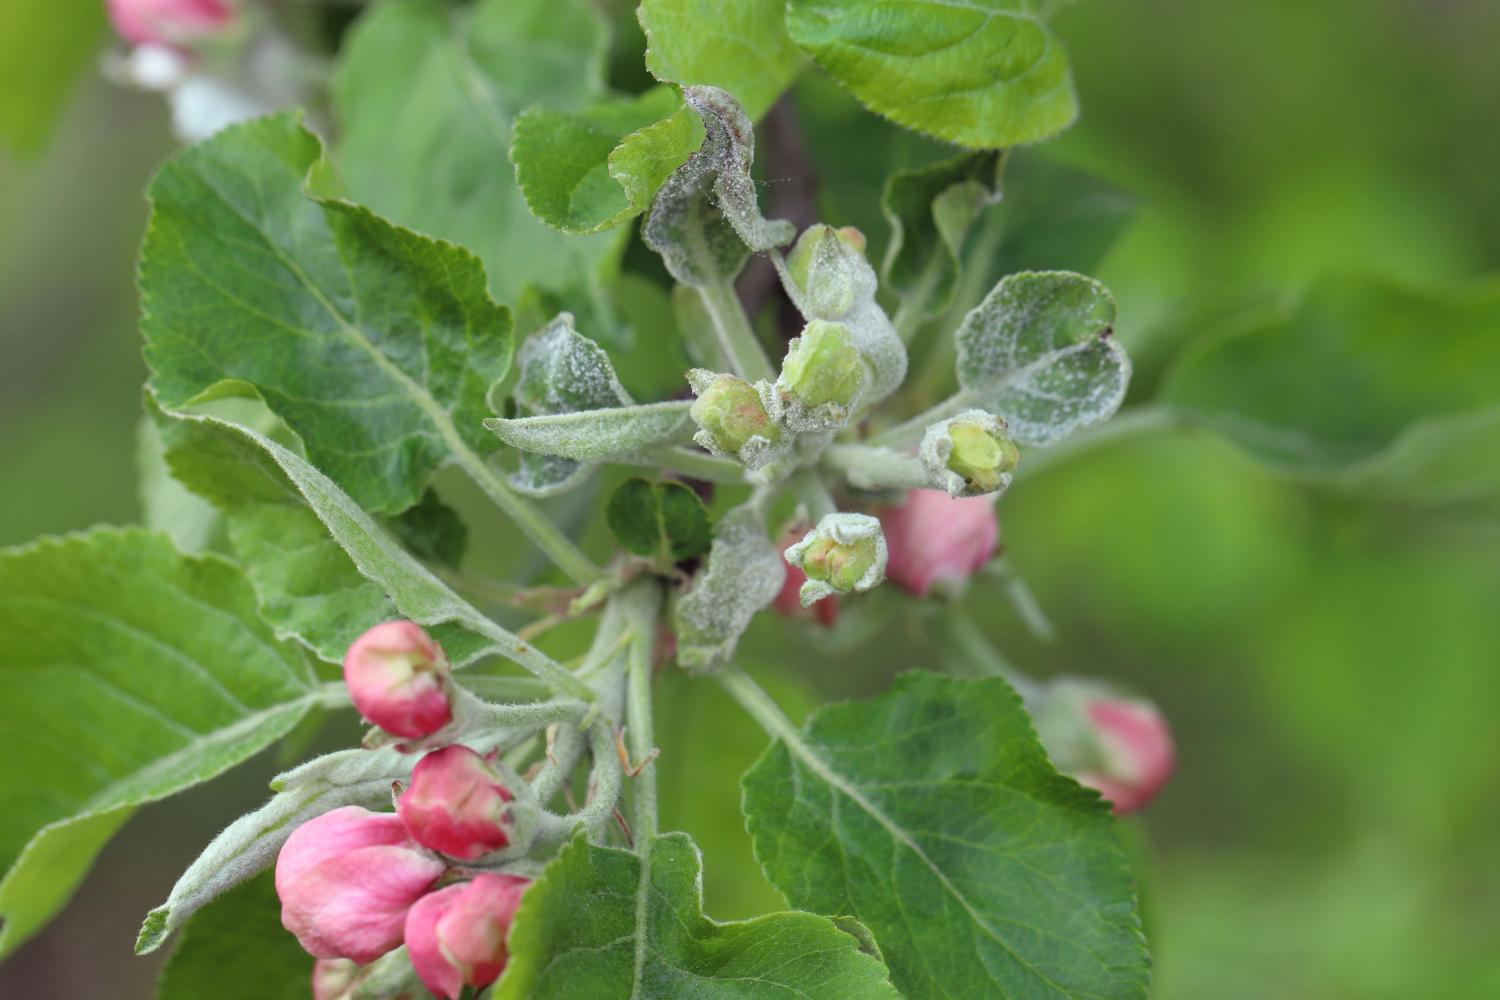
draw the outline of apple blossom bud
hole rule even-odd
[[[1098,790],[1118,814],[1134,812],[1149,803],[1169,779],[1175,766],[1175,752],[1168,724],[1156,706],[1146,700],[1123,693],[1104,683],[1065,678],[1052,682],[1031,707],[1039,735],[1059,769],[1074,776],[1081,784]]]
[[[693,439],[712,453],[737,457],[750,469],[760,468],[771,459],[774,445],[782,435],[769,414],[757,389],[743,380],[728,374],[713,373],[703,369],[694,369],[686,376],[697,398],[690,410],[690,416],[700,429]]]
[[[808,309],[811,316],[824,319],[834,319],[844,315],[853,305],[856,290],[855,271],[849,258],[853,256],[863,259],[866,239],[858,229],[851,227],[836,229],[826,225],[813,225],[802,233],[786,261],[787,276],[800,292],[799,304]]]
[[[510,842],[510,824],[507,805],[513,797],[484,757],[465,746],[454,745],[426,754],[413,770],[410,784],[399,798],[396,809],[409,834],[422,846],[454,858],[470,860],[507,846]]]
[[[235,19],[235,4],[226,0],[106,0],[109,17],[122,38],[135,45],[168,44],[182,44],[223,32]]]
[[[800,590],[808,578],[799,566],[786,564],[783,587],[772,603],[773,610],[784,617],[793,618],[806,617],[809,613],[819,625],[830,627],[836,622],[838,611],[838,600],[835,595],[816,602],[809,611],[803,607],[800,598]],[[784,549],[796,543],[802,533],[788,533],[778,543],[778,548]]]
[[[355,707],[366,720],[397,737],[417,740],[443,729],[452,718],[448,662],[440,647],[420,626],[408,621],[391,621],[370,628],[349,647],[344,660],[344,678]]]
[[[998,547],[999,527],[993,508],[993,495],[955,499],[938,490],[910,490],[903,505],[882,511],[880,518],[889,548],[888,576],[899,586],[919,596],[926,596],[935,589],[951,595],[962,591],[969,578],[991,558]]]
[[[952,497],[964,497],[1001,492],[1008,486],[1020,458],[1019,451],[1006,432],[1005,422],[997,416],[975,409],[932,425],[927,429],[919,450],[919,457],[935,484],[941,484]]]
[[[788,564],[801,570],[807,578],[800,588],[799,597],[803,608],[834,593],[869,590],[884,580],[887,558],[887,550],[878,519],[864,514],[838,512],[827,515],[797,543],[787,548],[783,554]]]
[[[801,336],[791,341],[775,387],[776,417],[796,432],[815,432],[835,429],[846,423],[851,409],[867,380],[866,366],[850,331],[841,324],[815,319],[806,326]]]
[[[499,874],[481,874],[468,883],[450,886],[425,897],[412,908],[406,919],[405,938],[410,959],[424,985],[437,997],[456,1000],[467,986],[482,988],[498,980],[507,960],[505,940],[516,910],[530,881],[522,877]]]
[[[303,948],[316,957],[327,959],[345,958],[364,965],[400,944],[407,910],[431,888],[447,867],[412,844],[400,819],[395,814],[375,813],[356,806],[345,806],[308,821],[293,831],[278,855],[274,883],[281,902],[283,925],[296,936]]]

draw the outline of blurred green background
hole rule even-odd
[[[1107,675],[1136,687],[1162,705],[1176,732],[1180,770],[1161,798],[1127,829],[1138,853],[1160,1000],[1438,1000],[1500,996],[1500,810],[1493,793],[1500,784],[1500,518],[1491,507],[1394,505],[1323,492],[1276,477],[1214,438],[1186,430],[1136,438],[1020,479],[1000,506],[1007,552],[1059,628],[1053,644],[1032,639],[991,581],[976,585],[968,601],[1000,647],[1028,671]],[[1083,118],[1048,151],[1137,195],[1143,208],[1097,271],[1121,300],[1120,334],[1137,360],[1140,391],[1153,387],[1170,357],[1249,307],[1284,300],[1323,276],[1370,272],[1417,283],[1452,282],[1500,271],[1500,8],[1491,0],[1271,0],[1253,4],[1096,0],[1068,7],[1057,21],[1075,63]],[[146,215],[141,193],[153,167],[174,148],[159,100],[109,87],[89,67],[49,145],[35,158],[0,158],[0,543],[136,517],[134,438],[143,370],[135,329],[134,256]],[[0,996],[148,998],[157,960],[130,956],[138,922],[217,828],[261,798],[278,761],[266,755],[211,786],[143,811],[106,851],[64,916],[0,969]],[[735,779],[765,742],[714,688],[670,677],[661,694],[684,731],[662,736],[665,825],[691,829],[707,853],[709,913],[730,918],[774,905],[740,830]],[[789,706],[880,688],[895,670],[931,662],[932,649],[909,612],[875,641],[851,621],[842,636],[805,638],[810,653],[788,655],[762,625],[750,649],[777,664],[776,686]],[[338,722],[322,739],[342,743],[353,726]]]

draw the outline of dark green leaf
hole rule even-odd
[[[0,726],[8,753],[0,815],[0,864],[9,869],[0,885],[0,955],[11,952],[65,903],[103,845],[140,804],[163,798],[215,776],[286,734],[319,699],[310,659],[299,646],[280,640],[258,619],[256,593],[238,568],[216,556],[185,557],[163,536],[136,529],[98,529],[0,552],[0,632],[8,637],[0,652]]]
[[[165,408],[174,409],[225,382],[247,382],[306,444],[308,457],[368,509],[395,514],[418,502],[434,469],[452,459],[474,466],[497,442],[482,429],[488,389],[509,369],[512,347],[510,314],[488,298],[481,264],[463,250],[394,227],[360,207],[340,202],[317,203],[304,196],[303,181],[322,155],[316,139],[287,114],[237,126],[186,152],[162,170],[150,190],[153,210],[140,268],[150,385]]]
[[[646,860],[629,851],[590,845],[581,838],[568,845],[525,896],[509,936],[510,962],[494,993],[495,1000],[542,1000],[694,998],[698,1000],[900,1000],[880,963],[860,950],[857,940],[826,918],[804,913],[778,913],[743,922],[717,923],[702,915],[701,858],[687,834],[675,833],[653,838],[643,849]]]
[[[924,672],[901,677],[893,691],[870,702],[835,705],[818,712],[803,730],[783,733],[744,779],[744,804],[756,850],[767,874],[795,906],[821,913],[853,915],[873,931],[898,986],[909,1000],[965,997],[1122,1000],[1146,997],[1147,963],[1131,882],[1107,807],[1095,793],[1054,772],[1016,695],[999,679],[964,682]]]
[[[661,87],[635,98],[610,100],[577,112],[557,111],[538,106],[524,111],[516,120],[511,154],[520,188],[532,212],[548,224],[565,232],[584,234],[608,229],[645,211],[663,182],[700,146],[704,135],[700,118],[669,88]]]
[[[468,530],[456,510],[443,502],[433,490],[428,489],[416,506],[387,522],[387,527],[406,548],[423,561],[450,569],[459,569],[468,543]]]
[[[786,34],[784,0],[644,0],[636,10],[648,42],[645,62],[655,78],[680,85],[712,85],[733,94],[753,121],[759,119],[799,72],[806,59]]]
[[[683,484],[669,481],[654,482],[641,478],[631,478],[616,489],[608,504],[606,514],[610,528],[623,547],[635,554],[673,564],[708,552],[713,539],[712,525],[704,505],[695,492]]]
[[[1500,283],[1489,281],[1447,291],[1410,289],[1379,280],[1345,278],[1321,282],[1293,309],[1254,320],[1246,329],[1211,342],[1183,358],[1169,377],[1163,393],[1170,406],[1218,431],[1257,458],[1294,474],[1328,480],[1358,491],[1398,497],[1461,499],[1500,491],[1500,291]]]
[[[924,167],[897,171],[887,180],[881,206],[892,232],[883,267],[884,282],[896,293],[921,303],[923,316],[935,315],[947,307],[957,283],[965,236],[984,204],[999,198],[1000,153],[989,152],[969,154]]]
[[[1077,106],[1068,61],[1056,36],[1044,23],[1042,0],[789,0],[786,23],[791,37],[870,109],[912,129],[970,148],[996,148],[1038,141],[1065,129],[1076,118]]]

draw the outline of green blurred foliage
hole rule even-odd
[[[1500,812],[1489,792],[1500,778],[1500,633],[1492,624],[1500,593],[1500,522],[1493,507],[1423,508],[1323,492],[1281,479],[1215,439],[1183,430],[1136,439],[1019,479],[1001,506],[1006,551],[1058,628],[1055,643],[1033,638],[994,580],[975,581],[969,607],[1008,656],[1029,672],[1108,675],[1161,703],[1178,738],[1179,773],[1144,818],[1129,823],[1140,853],[1159,1000],[1463,1000],[1500,994],[1500,855],[1493,834]],[[1320,278],[1368,271],[1423,285],[1500,272],[1499,6],[1488,0],[1273,0],[1252,4],[1098,0],[1063,7],[1055,22],[1075,65],[1082,117],[1046,154],[1097,175],[1139,199],[1141,213],[1096,271],[1120,300],[1120,335],[1137,360],[1136,396],[1149,398],[1171,360],[1251,307],[1285,304]],[[131,278],[148,172],[171,149],[155,99],[112,91],[95,80],[81,91],[41,159],[0,163],[0,542],[136,516],[133,453],[141,374]],[[212,830],[257,799],[256,775],[243,775],[144,814],[110,850],[64,918],[0,972],[0,994],[15,980],[48,997],[88,996],[65,960],[83,933],[100,949],[92,964],[118,997],[149,996],[149,963],[128,957],[137,923]],[[725,919],[763,911],[779,901],[756,867],[738,812],[738,777],[766,741],[709,683],[663,676],[659,717],[664,829],[690,829],[704,849],[708,914]],[[763,620],[745,645],[794,720],[821,700],[881,691],[899,669],[932,664],[931,618],[884,591],[851,600],[832,635]],[[824,184],[818,203],[828,222],[863,227],[878,261],[886,236],[877,201],[886,171],[943,157],[944,147],[880,123],[815,71],[804,78],[795,102]],[[468,574],[530,580],[543,568],[467,483],[443,474],[437,490],[469,523]],[[547,506],[600,554],[610,547],[604,519],[590,515],[623,477],[612,471]],[[646,332],[672,323],[667,298],[630,273],[624,321]],[[612,83],[640,87],[639,33],[624,15],[610,61]],[[620,355],[621,378],[643,399],[669,391],[647,350]],[[548,641],[557,656],[584,639],[568,632]],[[349,741],[344,721],[319,746]],[[765,172],[771,198],[783,178]]]

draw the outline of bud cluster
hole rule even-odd
[[[516,831],[511,806],[513,796],[491,756],[454,743],[425,753],[413,769],[409,786],[400,792],[393,815],[345,805],[295,828],[278,855],[275,878],[284,925],[319,962],[313,973],[314,997],[342,1000],[362,997],[369,964],[405,944],[411,967],[427,990],[440,997],[457,998],[466,987],[484,987],[497,980],[506,962],[505,937],[528,879],[488,872],[469,878],[461,865],[510,846]],[[360,714],[390,734],[409,739],[428,739],[448,727],[453,718],[453,682],[445,655],[428,634],[412,622],[397,621],[374,626],[350,646],[344,664],[346,685]]]

